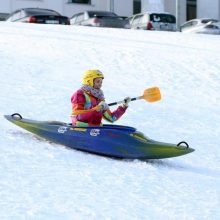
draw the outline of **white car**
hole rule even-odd
[[[181,32],[190,33],[209,34],[216,34],[216,35],[220,34],[220,23],[218,20],[209,18],[203,18],[199,19],[194,19],[186,22],[180,26],[180,30]]]
[[[149,30],[164,31],[176,31],[176,20],[175,16],[166,12],[143,12],[145,13],[136,14],[131,17],[130,17],[127,19],[130,25],[130,28],[133,29]]]

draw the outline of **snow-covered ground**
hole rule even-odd
[[[220,219],[220,54],[220,36],[194,35],[187,35],[180,33],[158,32],[47,25],[15,24],[0,22],[0,29],[0,162],[0,220],[35,219],[39,220],[104,219],[138,219],[167,219],[172,220],[183,219],[187,220]],[[6,121],[2,115],[18,112],[26,118],[38,120],[56,120],[69,122],[71,109],[70,97],[74,91],[80,87],[82,74],[86,69],[99,68],[105,75],[103,89],[108,102],[118,101],[127,96],[135,97],[142,94],[145,88],[156,86],[160,87],[162,94],[162,101],[154,103],[140,101],[132,102],[127,112],[117,123],[135,127],[154,140],[175,143],[184,140],[197,151],[181,157],[144,162],[138,161],[120,161],[92,155],[72,150],[44,141]]]

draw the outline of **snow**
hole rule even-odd
[[[1,22],[0,27],[0,147],[0,220],[45,219],[61,220],[80,219],[167,219],[171,220],[182,219],[220,219],[220,146],[220,71],[220,45],[219,36],[174,33],[64,26],[9,23]],[[196,151],[181,157],[143,162],[139,161],[121,161],[93,155],[73,150],[42,140],[5,120],[3,115],[19,112],[23,117],[38,120],[55,120],[69,122],[71,109],[70,97],[74,91],[80,87],[83,72],[91,68],[99,68],[105,75],[103,89],[108,102],[120,101],[127,96],[135,97],[142,94],[145,88],[157,86],[161,89],[162,100],[155,103],[140,101],[132,102],[126,113],[116,124],[133,126],[154,140],[175,143],[184,140]]]

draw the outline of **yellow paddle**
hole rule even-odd
[[[143,99],[146,101],[151,102],[155,102],[160,100],[161,99],[161,95],[160,90],[158,87],[154,87],[146,89],[145,89],[143,94],[144,95],[133,98],[131,98],[131,102],[132,101]],[[108,104],[110,106],[123,103],[125,101],[123,100],[121,101]]]
[[[155,102],[160,100],[161,99],[161,95],[160,90],[158,87],[150,87],[152,88],[145,89],[143,94],[144,95],[133,98],[131,98],[131,102],[132,101],[143,99],[146,101],[151,102]],[[97,110],[101,107],[99,106],[97,106],[91,109],[85,110],[80,110],[74,111],[73,115],[77,115],[93,111]],[[107,105],[110,106],[111,106],[123,103],[125,101],[123,100],[122,101],[114,102]]]

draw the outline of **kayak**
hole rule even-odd
[[[104,156],[121,159],[136,159],[140,160],[169,158],[184,155],[194,151],[186,142],[182,141],[177,144],[166,143],[155,141],[147,137],[142,133],[138,131],[133,127],[117,125],[111,125],[105,124],[102,126],[95,126],[83,127],[73,126],[67,123],[56,121],[37,121],[23,118],[20,114],[16,113],[10,115],[5,115],[4,117],[11,122],[24,129],[42,138],[52,142],[60,144],[73,149]]]

